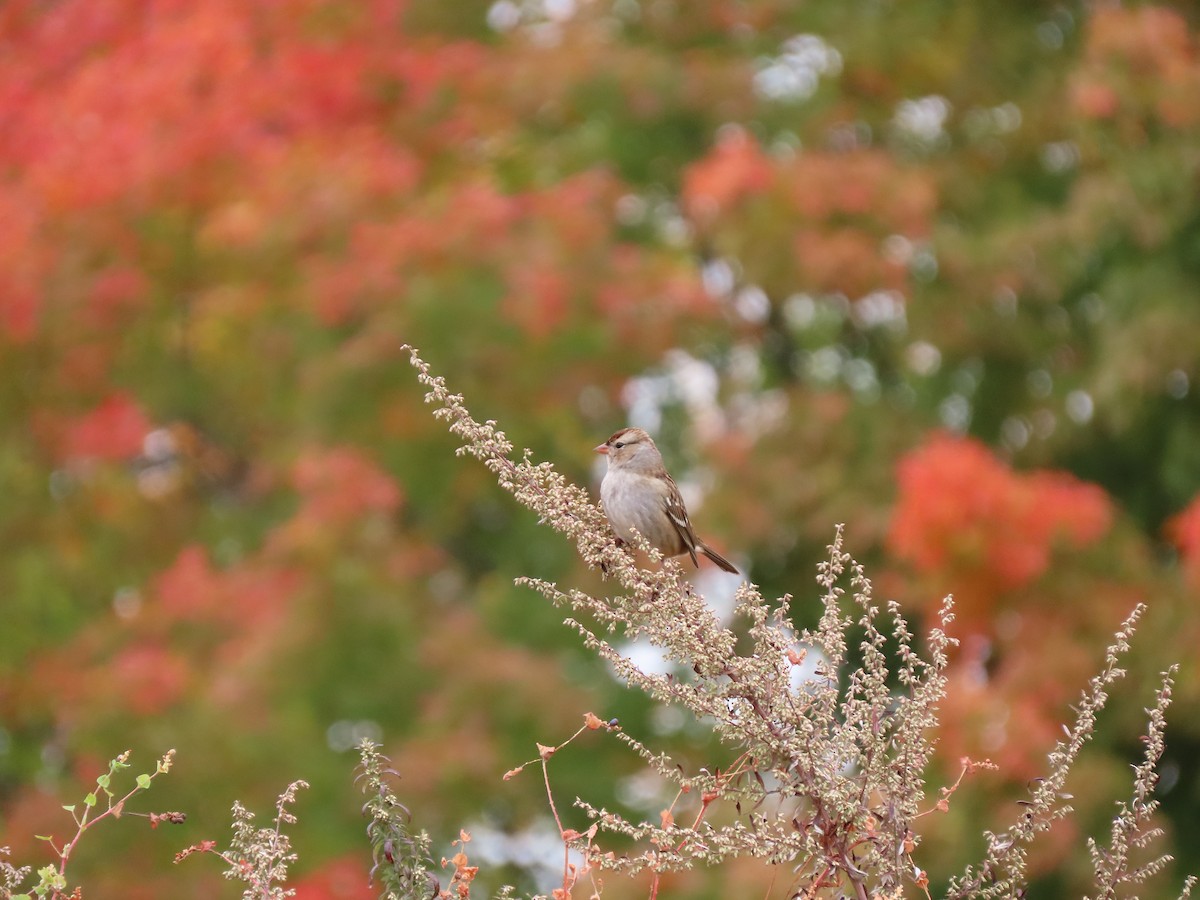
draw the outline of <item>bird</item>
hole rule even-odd
[[[632,540],[631,529],[635,529],[654,547],[670,558],[686,552],[698,568],[698,552],[727,572],[740,574],[735,566],[696,537],[678,487],[665,468],[661,454],[649,434],[639,427],[620,429],[593,450],[607,457],[608,465],[600,490],[602,505],[612,527],[621,540]]]

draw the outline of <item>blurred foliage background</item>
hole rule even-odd
[[[352,775],[358,738],[377,737],[404,777],[397,790],[443,851],[464,826],[489,882],[535,886],[557,862],[543,788],[533,774],[502,783],[501,774],[574,731],[588,709],[708,767],[726,762],[699,727],[622,689],[516,574],[603,591],[563,542],[514,505],[430,418],[400,345],[411,341],[482,417],[583,483],[598,483],[591,446],[627,423],[657,435],[700,530],[770,594],[813,592],[814,568],[839,521],[885,597],[897,597],[919,618],[954,591],[961,637],[935,784],[953,781],[961,754],[995,759],[1002,771],[972,778],[929,831],[920,857],[936,885],[982,853],[981,828],[1007,824],[1118,622],[1139,599],[1151,604],[1126,681],[1070,785],[1078,812],[1035,853],[1033,897],[1079,894],[1089,881],[1083,834],[1106,835],[1113,802],[1124,795],[1157,672],[1181,661],[1161,787],[1166,840],[1181,864],[1144,896],[1169,896],[1182,871],[1200,869],[1200,681],[1195,660],[1200,579],[1200,24],[1193,4],[779,0],[274,0],[10,0],[0,8],[0,579],[0,841],[26,862],[48,853],[32,835],[67,833],[63,811],[123,748],[148,762],[175,746],[179,761],[146,802],[188,812],[187,825],[149,831],[127,819],[88,836],[71,868],[89,897],[232,896],[208,859],[169,864],[183,845],[225,836],[235,798],[266,816],[287,782],[300,777],[297,885],[307,900],[366,897],[368,858]],[[665,799],[618,743],[595,737],[554,758],[555,792],[656,817]],[[668,897],[782,896],[787,876],[743,864],[665,881]],[[609,896],[644,896],[645,883],[609,881]],[[701,585],[718,601],[733,585],[703,572]]]

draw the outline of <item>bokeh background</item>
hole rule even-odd
[[[49,861],[38,835],[71,833],[62,804],[78,801],[114,754],[131,747],[137,772],[174,746],[178,764],[138,804],[187,812],[187,824],[153,830],[128,816],[87,836],[71,869],[89,898],[236,896],[210,857],[170,865],[176,850],[207,837],[225,841],[235,798],[266,817],[289,780],[310,781],[297,805],[295,885],[306,900],[365,897],[369,861],[353,778],[355,740],[377,738],[404,777],[397,789],[442,854],[464,826],[487,882],[538,886],[554,835],[537,773],[503,783],[501,774],[572,732],[588,709],[703,766],[727,761],[698,726],[621,688],[540,597],[511,583],[521,573],[602,591],[566,543],[505,496],[431,419],[400,345],[411,341],[474,409],[581,483],[597,484],[592,446],[625,423],[652,429],[687,494],[698,529],[772,595],[816,596],[814,569],[838,522],[884,598],[895,597],[920,622],[953,590],[961,639],[933,783],[952,782],[963,754],[994,759],[1001,771],[972,777],[929,829],[918,859],[937,884],[982,853],[981,828],[1009,823],[1117,624],[1138,600],[1150,605],[1129,670],[1069,786],[1078,815],[1058,825],[1033,857],[1034,897],[1079,895],[1089,881],[1084,835],[1105,836],[1114,801],[1125,796],[1158,671],[1181,661],[1162,774],[1164,846],[1181,862],[1142,896],[1170,896],[1183,871],[1200,869],[1200,609],[1200,24],[1194,4],[777,0],[7,0],[0,10],[0,834],[21,862]],[[627,751],[596,735],[553,760],[561,809],[574,795],[655,818],[664,800]],[[667,880],[667,897],[782,896],[788,879],[752,863]],[[608,897],[646,896],[646,883],[608,879]]]

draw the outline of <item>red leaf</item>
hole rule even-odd
[[[703,221],[737,203],[745,196],[765,190],[773,177],[772,163],[762,151],[754,137],[740,129],[734,129],[724,136],[709,155],[695,163],[685,172],[682,192],[684,204],[690,214]]]
[[[1200,589],[1200,494],[1199,493],[1184,510],[1167,521],[1164,527],[1165,534],[1179,550],[1185,573],[1189,584],[1195,589]]]
[[[1028,584],[1047,570],[1055,543],[1060,540],[1081,548],[1102,537],[1112,522],[1111,502],[1103,490],[1063,472],[1043,471],[1025,474],[1012,471],[978,441],[940,434],[903,458],[898,465],[899,496],[887,538],[891,551],[923,572],[943,574],[957,581],[960,599],[981,609],[990,605],[998,594]]]
[[[348,854],[328,861],[293,884],[295,900],[372,900],[378,893],[372,890],[368,879],[364,877],[362,861],[357,854]]]
[[[68,459],[122,460],[140,454],[144,437],[153,427],[135,400],[126,393],[113,393],[96,408],[67,424],[60,446],[60,458]]]

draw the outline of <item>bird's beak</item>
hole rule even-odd
[[[602,443],[594,448],[594,452],[601,454],[606,455],[608,454],[610,449],[607,443]]]

